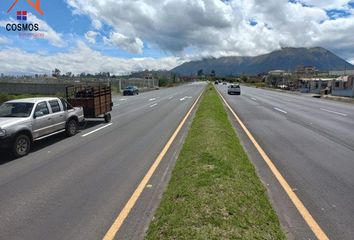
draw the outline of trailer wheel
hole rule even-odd
[[[75,135],[78,131],[78,124],[76,120],[75,119],[71,119],[67,124],[66,128],[66,132],[67,136],[69,136],[70,137]]]
[[[109,123],[111,120],[111,114],[110,113],[106,113],[105,115],[104,113],[104,119],[106,123]]]

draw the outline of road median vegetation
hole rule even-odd
[[[258,177],[252,164],[249,160],[230,122],[224,107],[214,87],[209,84],[202,98],[185,142],[175,166],[170,181],[148,230],[146,239],[286,239],[280,226],[278,218],[269,201],[264,187]]]

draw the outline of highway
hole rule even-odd
[[[205,83],[195,83],[177,87],[142,93],[137,96],[117,96],[113,98],[112,122],[108,125],[102,121],[90,122],[74,137],[67,138],[61,134],[36,142],[34,149],[29,155],[19,159],[11,159],[4,151],[0,152],[0,239],[53,240],[58,239],[102,239],[117,217],[179,124],[205,87]],[[177,155],[187,131],[187,127],[190,122],[190,117],[173,144],[127,219],[115,239],[140,239],[152,215]]]
[[[313,98],[305,95],[285,93],[241,86],[241,96],[227,95],[227,86],[218,84],[217,88],[273,162],[305,206],[330,239],[354,239],[354,123],[354,105],[332,101]],[[288,198],[284,194],[280,186],[269,173],[268,169],[252,145],[236,122],[234,122],[243,143],[256,167],[258,173],[267,187],[271,198],[283,225],[288,233],[289,238],[296,239],[316,239],[312,233],[301,218]]]

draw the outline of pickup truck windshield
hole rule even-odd
[[[0,117],[29,117],[32,111],[34,104],[35,103],[23,103],[17,102],[19,103],[4,103],[1,105],[0,106]]]

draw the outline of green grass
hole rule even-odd
[[[17,99],[27,98],[40,97],[46,97],[50,96],[59,97],[63,97],[66,95],[63,93],[59,93],[52,95],[34,94],[13,94],[1,93],[0,91],[0,104],[7,101]]]
[[[286,239],[280,226],[278,218],[271,206],[264,187],[256,174],[254,169],[238,139],[220,99],[213,87],[209,85],[202,99],[185,142],[173,171],[171,179],[147,233],[146,239]]]

